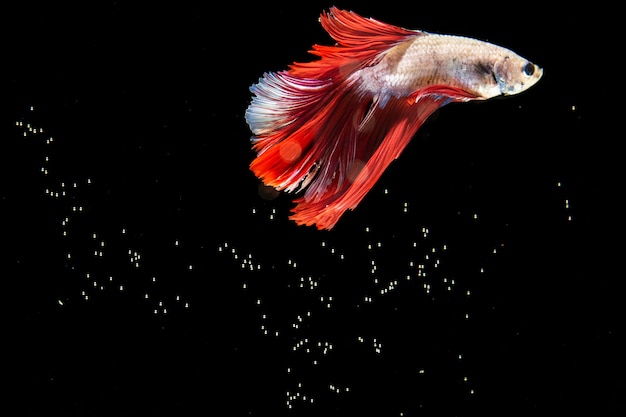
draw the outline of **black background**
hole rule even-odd
[[[227,3],[215,5],[180,2],[139,5],[120,2],[49,3],[21,2],[19,7],[2,6],[2,143],[0,148],[4,329],[6,398],[0,406],[19,415],[356,415],[367,412],[382,416],[523,415],[581,412],[603,415],[624,415],[624,318],[621,255],[621,119],[609,110],[621,90],[612,42],[611,10],[597,5],[548,11],[528,3],[476,4],[381,2],[342,2],[334,5],[402,27],[474,37],[509,47],[545,68],[542,81],[526,93],[511,98],[447,106],[432,117],[355,211],[347,213],[331,233],[295,225],[287,219],[292,196],[263,199],[248,165],[253,157],[243,114],[251,98],[247,88],[264,72],[283,70],[290,62],[307,60],[311,44],[331,42],[316,20],[320,12],[333,4],[314,1],[296,6],[290,3]]]

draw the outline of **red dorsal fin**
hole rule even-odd
[[[329,12],[323,12],[320,18],[320,22],[323,27],[336,42],[342,47],[359,48],[373,48],[379,50],[388,48],[392,44],[405,40],[407,36],[413,36],[422,32],[406,29],[369,18],[365,18],[351,11],[340,10],[335,7],[331,7]]]
[[[342,10],[333,7],[327,12],[323,12],[320,17],[320,24],[337,43],[333,46],[314,45],[310,53],[321,57],[320,60],[307,63],[295,63],[290,66],[290,75],[303,78],[331,79],[343,78],[360,68],[369,65],[380,53],[409,38],[422,34],[422,32],[405,29],[369,18],[365,18],[353,12]]]

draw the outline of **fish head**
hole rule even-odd
[[[493,62],[493,76],[496,84],[501,95],[514,95],[526,90],[536,84],[543,75],[543,70],[535,64],[515,54],[505,54],[500,56]]]

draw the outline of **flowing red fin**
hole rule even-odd
[[[461,98],[451,97],[441,94],[432,94],[428,93],[410,101],[403,99],[392,99],[383,108],[378,107],[373,110],[374,114],[366,125],[360,127],[358,134],[358,148],[353,159],[344,174],[346,180],[327,188],[327,192],[313,199],[308,189],[304,196],[294,201],[296,205],[290,218],[300,225],[315,225],[319,229],[332,229],[345,211],[356,207],[378,180],[390,163],[400,155],[416,132],[428,117],[436,110],[449,102],[464,100]]]
[[[412,37],[419,36],[422,32],[406,29],[361,16],[353,12],[342,10],[332,7],[329,11],[321,14],[320,23],[330,36],[338,43],[334,46],[314,45],[310,53],[319,56],[320,60],[307,63],[295,63],[290,66],[290,74],[295,77],[339,80],[343,79],[353,72],[368,65],[382,52]]]

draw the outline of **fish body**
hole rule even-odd
[[[468,37],[434,34],[397,27],[333,7],[319,17],[322,26],[337,43],[332,46],[314,45],[310,52],[321,59],[305,63],[294,63],[285,71],[267,73],[250,88],[253,97],[245,115],[253,135],[252,142],[257,155],[250,168],[266,185],[289,192],[301,192],[290,218],[302,225],[314,225],[319,229],[332,229],[345,211],[356,207],[380,177],[389,164],[398,157],[419,128],[434,111],[448,103],[490,99],[497,96],[517,94],[531,87],[541,78],[543,69],[505,48]]]
[[[464,91],[470,99],[487,99],[502,95],[516,94],[536,83],[543,72],[533,64],[504,48],[485,42],[461,36],[430,34],[421,31],[415,38],[392,48],[380,58],[379,62],[356,71],[353,77],[361,79],[362,87],[373,94],[386,95],[393,95],[397,97],[408,96],[424,88],[436,85],[453,87]]]

